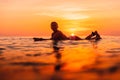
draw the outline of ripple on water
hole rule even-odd
[[[120,52],[120,48],[113,48],[111,49],[109,50],[119,50]]]
[[[105,52],[110,53],[120,53],[120,48],[113,48],[111,49]]]
[[[12,49],[16,49],[14,50],[18,49],[22,49],[20,47],[14,46],[7,46],[7,48]]]
[[[0,54],[4,53],[3,52],[3,50],[7,50],[4,48],[0,48]]]
[[[1,54],[4,52],[0,51],[0,55]]]
[[[34,56],[35,57],[43,55],[40,53],[36,53],[38,54],[26,54],[26,56]]]
[[[7,50],[4,48],[0,48],[0,50]]]
[[[0,60],[5,60],[5,58],[4,57],[0,57]]]
[[[105,51],[108,53],[120,53],[120,51]]]
[[[39,62],[14,62],[9,64],[14,65],[27,66],[44,66],[53,65],[53,63],[49,63]]]

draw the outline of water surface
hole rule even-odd
[[[104,36],[102,40],[95,42],[97,41],[90,41],[86,40],[74,41],[66,40],[68,41],[59,41],[56,46],[53,47],[53,41],[49,40],[44,41],[40,41],[34,42],[32,38],[30,37],[0,37],[0,80],[120,80],[119,73],[120,75],[120,37],[110,36]]]

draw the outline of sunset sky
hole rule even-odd
[[[52,31],[51,31],[50,27],[50,23],[53,21],[54,21],[58,22],[59,26],[59,29],[69,36],[70,34],[75,33],[75,34],[80,36],[89,34],[91,31],[98,30],[98,32],[102,35],[115,35],[119,36],[120,34],[120,0],[0,0],[0,36],[50,36]]]

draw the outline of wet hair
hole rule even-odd
[[[57,22],[51,22],[51,26],[57,26],[58,28],[58,26]]]

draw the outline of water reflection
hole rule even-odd
[[[0,79],[3,80],[51,80],[109,80],[119,80],[120,66],[120,47],[119,43],[115,42],[112,42],[108,39],[103,39],[105,40],[97,41],[88,41],[84,40],[78,41],[63,41],[61,44],[61,41],[53,41],[52,45],[50,45],[48,44],[51,44],[51,41],[47,41],[35,42],[25,40],[19,41],[18,40],[12,42],[17,42],[17,46],[16,44],[8,43],[11,41],[4,43],[6,42],[1,42],[2,45],[0,47]],[[8,46],[12,46],[14,48],[9,48]],[[110,76],[113,79],[109,79]],[[22,77],[19,76],[22,75]],[[16,73],[17,71],[17,75]]]
[[[62,52],[61,54],[60,49],[62,48],[58,47],[58,43],[59,41],[58,40],[54,40],[53,43],[53,48],[56,60],[56,63],[54,68],[56,72],[57,71],[61,70],[61,69],[63,65],[61,60],[62,56]]]
[[[98,48],[98,44],[100,40],[90,40],[90,42],[95,50],[96,49]]]

